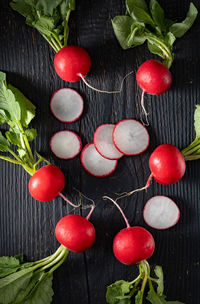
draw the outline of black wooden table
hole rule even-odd
[[[119,279],[132,280],[137,271],[135,266],[124,266],[115,259],[112,252],[112,241],[115,234],[125,226],[119,211],[109,203],[101,200],[102,195],[130,190],[144,185],[149,175],[148,160],[150,154],[156,146],[162,143],[174,144],[181,149],[189,144],[194,139],[193,116],[195,104],[200,103],[200,28],[199,17],[190,31],[175,44],[175,59],[171,70],[173,75],[173,85],[170,91],[158,97],[146,95],[145,99],[149,113],[150,126],[148,130],[151,138],[150,146],[146,152],[139,156],[122,158],[119,163],[117,170],[110,178],[98,179],[87,174],[81,166],[79,157],[68,161],[61,161],[52,155],[49,148],[49,139],[54,132],[65,129],[73,130],[79,133],[84,144],[92,141],[94,131],[101,123],[115,123],[124,118],[140,119],[139,101],[141,92],[137,85],[133,75],[126,80],[122,94],[115,95],[99,94],[87,88],[82,82],[71,84],[61,81],[54,71],[53,64],[54,53],[38,32],[25,25],[24,18],[11,10],[6,0],[2,0],[0,14],[0,70],[7,73],[8,82],[19,88],[37,107],[37,115],[31,125],[37,128],[39,136],[31,146],[63,169],[66,177],[66,186],[65,193],[74,201],[78,200],[78,194],[74,191],[73,186],[95,200],[98,205],[91,218],[95,226],[97,234],[94,246],[84,254],[70,253],[65,263],[54,275],[54,303],[87,304],[100,304],[105,303],[106,286]],[[149,261],[152,265],[158,264],[163,266],[165,277],[165,290],[170,300],[177,299],[189,304],[200,304],[200,206],[200,161],[187,163],[187,172],[180,182],[171,186],[162,186],[153,182],[148,191],[139,193],[120,202],[131,224],[145,226],[154,235],[157,250]],[[59,198],[49,203],[39,203],[30,197],[27,187],[29,176],[22,168],[0,161],[0,255],[14,255],[18,253],[24,253],[29,261],[44,257],[54,252],[59,245],[54,236],[54,229],[57,221],[72,210]],[[124,1],[87,1],[77,1],[77,9],[71,16],[70,44],[79,44],[88,50],[92,59],[92,69],[87,78],[94,86],[110,90],[118,88],[122,77],[131,70],[135,71],[142,62],[153,57],[144,45],[127,51],[122,51],[115,38],[110,21],[115,15],[124,13],[125,9]],[[167,195],[176,201],[181,211],[181,219],[175,227],[165,231],[159,231],[151,229],[145,225],[142,216],[143,207],[147,199],[158,194]],[[80,120],[71,124],[60,123],[50,114],[49,103],[52,92],[61,87],[73,87],[83,96],[85,103],[84,113]],[[189,1],[184,0],[170,1],[160,1],[167,13],[168,17],[179,20],[183,19],[189,6]],[[199,0],[194,0],[194,4],[200,9]],[[85,216],[89,210],[81,210],[81,214]]]

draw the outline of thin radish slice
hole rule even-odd
[[[59,158],[62,159],[71,159],[77,156],[80,152],[82,147],[82,143],[80,137],[75,133],[71,131],[65,130],[66,131],[61,131],[56,133],[51,137],[50,144],[51,151]]]
[[[178,207],[173,200],[172,201],[169,197],[163,196],[155,196],[150,199],[147,202],[144,208],[143,213],[143,217],[146,223],[153,228],[161,230],[162,229],[167,229],[175,225],[178,221],[180,217],[180,211]]]
[[[52,95],[50,102],[50,108],[52,113],[56,118],[62,122],[69,123],[73,122],[80,118],[83,112],[84,104],[82,97],[78,94],[75,90],[67,88],[63,88],[58,90]]]
[[[123,155],[122,153],[118,151],[114,144],[112,135],[115,125],[113,124],[101,124],[96,130],[94,134],[94,143],[95,147],[99,153],[100,154],[105,158],[110,159],[118,159],[122,157]]]
[[[111,175],[115,170],[117,166],[118,161],[116,160],[110,160],[103,157],[98,153],[93,143],[88,143],[84,148],[81,153],[81,162],[85,170],[90,174],[96,177],[105,177]]]
[[[139,122],[133,119],[127,119],[120,121],[115,127],[113,133],[113,140],[116,147],[120,152],[126,155],[136,155],[141,153],[145,151],[147,148],[149,144],[149,135],[145,127]]]

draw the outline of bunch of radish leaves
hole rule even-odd
[[[23,255],[18,255],[14,257],[0,257],[0,304],[50,304],[54,293],[52,287],[53,273],[65,260],[68,254],[68,249],[61,245],[55,253],[41,260],[34,262],[23,262]]]
[[[31,26],[37,29],[40,33],[48,42],[57,53],[62,47],[67,45],[69,30],[68,23],[71,11],[75,10],[75,0],[14,0],[10,2],[10,6],[16,11],[26,18],[27,25]]]
[[[198,12],[193,3],[191,3],[185,20],[181,22],[175,22],[165,17],[164,11],[157,0],[150,0],[149,7],[144,0],[126,0],[126,12],[124,16],[116,16],[112,21],[113,28],[116,36],[122,48],[127,49],[141,45],[147,40],[149,51],[162,57],[165,65],[169,68],[171,66],[173,59],[173,45],[176,39],[182,37],[190,28],[193,24],[197,16]]]
[[[29,142],[35,139],[37,135],[36,129],[30,128],[29,129],[29,125],[35,115],[35,107],[18,89],[11,85],[7,85],[6,80],[6,74],[0,71],[0,125],[4,125],[7,130],[4,136],[0,130],[0,159],[8,161],[12,163],[20,165],[30,174],[34,174],[37,169],[37,165],[45,159],[38,154],[39,160],[35,161],[33,154],[30,147]]]
[[[147,261],[143,261],[138,264],[139,270],[139,274],[137,278],[130,282],[122,280],[116,282],[107,287],[106,299],[107,303],[112,304],[129,304],[133,303],[138,304],[142,304],[145,296],[145,290],[148,284],[148,292],[146,298],[150,303],[155,304],[183,304],[182,302],[176,301],[167,301],[165,295],[163,294],[164,290],[163,274],[162,267],[158,266],[154,267],[155,278],[152,278],[150,274],[150,269],[149,265]],[[154,285],[158,286],[155,289]]]

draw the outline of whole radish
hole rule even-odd
[[[168,144],[162,144],[157,147],[152,153],[149,160],[149,166],[151,173],[145,186],[141,188],[133,190],[134,191],[122,193],[122,195],[117,198],[117,200],[123,197],[129,196],[136,192],[142,191],[147,189],[150,185],[152,178],[154,178],[158,184],[169,185],[173,184],[177,182],[182,178],[185,173],[186,167],[185,160],[181,152],[174,145]]]
[[[148,114],[146,111],[144,104],[144,95],[146,92],[152,95],[158,95],[162,94],[167,91],[168,91],[171,86],[172,82],[172,77],[171,73],[167,67],[159,61],[155,60],[148,60],[141,65],[137,71],[136,76],[136,80],[140,88],[142,89],[141,104],[143,110],[146,118],[146,123],[143,124],[149,125],[148,124]]]
[[[127,227],[118,232],[114,239],[113,244],[113,251],[116,258],[122,263],[128,265],[132,265],[143,261],[151,257],[154,251],[155,247],[155,243],[152,234],[142,227],[136,226],[131,227],[127,219],[120,206],[112,199],[110,197],[104,196],[103,199],[108,199],[114,203],[121,213],[126,223]]]
[[[52,200],[58,196],[60,196],[68,203],[74,207],[78,207],[68,200],[61,192],[64,189],[65,185],[65,178],[63,172],[56,166],[51,164],[49,165],[44,166],[35,172],[31,177],[28,185],[30,194],[37,200],[41,202],[48,202]]]
[[[93,224],[89,221],[89,217],[85,218],[79,215],[73,214],[64,217],[58,222],[56,226],[55,233],[56,237],[59,242],[70,250],[76,252],[81,252],[85,251],[90,248],[93,244],[95,239],[95,230]]]

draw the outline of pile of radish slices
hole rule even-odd
[[[130,156],[133,155],[137,155],[145,151],[149,144],[149,135],[145,127],[139,122],[133,119],[125,119],[119,122],[115,125],[113,124],[103,124],[98,127],[94,133],[93,142],[86,145],[81,153],[81,162],[86,171],[92,175],[98,177],[105,177],[111,175],[115,170],[117,166],[119,160],[122,156],[126,155]]]

